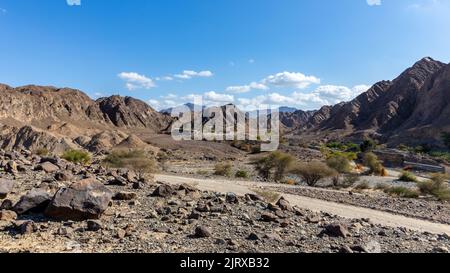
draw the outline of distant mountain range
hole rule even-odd
[[[15,88],[0,83],[0,149],[36,149],[42,147],[56,151],[62,151],[68,148],[84,148],[94,152],[99,152],[117,146],[147,146],[136,134],[144,135],[159,134],[167,131],[174,120],[167,113],[174,109],[168,109],[158,112],[142,101],[129,97],[115,96],[93,100],[81,91],[72,89],[31,85]],[[369,90],[351,101],[331,106],[325,106],[315,111],[303,111],[288,107],[280,107],[280,118],[287,136],[291,135],[317,140],[338,139],[360,139],[369,136],[392,145],[405,144],[414,145],[427,144],[444,146],[439,137],[443,131],[450,132],[450,66],[428,57],[419,61],[392,81],[381,81],[372,86]],[[191,112],[194,108],[194,104],[185,104]]]

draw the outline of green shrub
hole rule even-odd
[[[219,163],[215,165],[214,170],[214,175],[221,176],[227,176],[227,177],[231,176],[232,168],[232,164],[228,162],[224,163]]]
[[[87,164],[91,159],[91,157],[89,153],[85,151],[80,150],[76,150],[72,149],[73,150],[68,150],[63,153],[62,158],[66,160],[74,163],[78,163]]]
[[[450,200],[450,188],[447,182],[448,176],[445,174],[433,174],[430,181],[422,182],[417,183],[419,189],[421,193],[427,195],[431,195],[442,201],[446,201]]]
[[[125,150],[116,150],[112,152],[103,160],[103,164],[108,167],[113,168],[125,168],[136,171],[140,173],[140,175],[155,172],[156,168],[156,164],[155,160],[147,155],[145,151],[139,150],[129,150],[123,149]]]
[[[290,155],[282,152],[276,151],[265,157],[259,159],[254,162],[255,168],[261,177],[265,179],[269,179],[273,176],[274,181],[282,181],[288,169],[292,164],[296,160]]]
[[[429,155],[433,157],[438,158],[445,161],[450,162],[450,152],[440,151],[432,151],[428,153],[430,154]]]
[[[346,157],[338,155],[336,156],[332,156],[327,159],[326,164],[331,168],[335,170],[340,173],[350,173],[351,171],[351,167],[350,160]]]
[[[246,179],[249,178],[249,175],[247,171],[245,170],[239,170],[235,173],[235,177],[238,178],[242,178]]]
[[[364,155],[364,163],[369,169],[370,174],[378,175],[383,176],[385,171],[385,170],[381,162],[378,158],[374,153],[369,152]]]
[[[45,156],[49,155],[50,152],[49,151],[47,148],[40,148],[36,150],[35,153],[37,155],[41,156]]]
[[[418,198],[419,196],[419,192],[416,190],[411,189],[406,187],[398,186],[394,187],[389,187],[384,190],[387,194],[405,198]]]
[[[289,172],[302,178],[307,185],[314,187],[321,180],[325,178],[330,177],[337,176],[337,172],[333,169],[327,166],[325,163],[316,160],[306,163],[299,163],[295,164],[292,168],[290,168]]]
[[[398,181],[409,182],[418,182],[418,180],[416,176],[412,173],[407,171],[403,171],[399,177]]]
[[[360,149],[362,153],[372,152],[377,147],[377,143],[372,139],[367,139],[363,141],[364,142],[360,145]]]

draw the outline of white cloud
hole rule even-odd
[[[126,82],[126,88],[130,90],[143,89],[150,89],[156,86],[153,80],[143,75],[141,75],[135,72],[123,72],[119,74],[118,73],[118,77]]]
[[[209,91],[211,92],[206,92],[203,97],[206,101],[213,102],[226,103],[233,102],[234,100],[234,96],[226,94],[223,94],[217,93],[214,91]]]
[[[156,77],[155,80],[158,81],[172,81],[173,79],[173,77],[169,76],[166,76],[162,77]]]
[[[81,0],[66,0],[67,4],[70,6],[81,6]]]
[[[278,87],[292,87],[300,89],[306,88],[312,84],[320,84],[320,79],[314,76],[307,76],[301,73],[291,72],[283,72],[273,75],[269,76],[261,82],[266,85],[270,85]]]
[[[262,95],[251,98],[238,98],[237,100],[239,108],[250,111],[258,109],[261,105],[270,106],[273,108],[281,106],[292,106],[306,110],[318,109],[324,105],[333,105],[345,101],[350,101],[363,92],[367,91],[371,87],[364,85],[360,85],[350,88],[344,86],[324,85],[325,86],[320,86],[310,93],[296,91],[288,95],[284,95],[276,92],[265,95]]]
[[[186,70],[181,73],[182,74],[177,74],[173,76],[180,79],[191,79],[197,77],[212,77],[214,74],[210,71],[202,71],[198,72],[190,70]]]
[[[227,93],[228,92],[235,93],[246,93],[251,91],[252,90],[268,90],[269,88],[265,85],[261,83],[253,82],[248,85],[238,86],[230,86],[226,88]]]
[[[382,3],[382,1],[380,0],[366,0],[368,5],[371,6],[380,6]]]

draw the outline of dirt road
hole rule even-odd
[[[441,224],[413,218],[406,217],[376,210],[330,202],[296,195],[284,194],[282,195],[293,205],[313,211],[321,211],[347,218],[369,218],[373,223],[391,227],[403,227],[414,230],[439,234],[445,233],[450,235],[450,225]],[[211,179],[202,179],[160,174],[155,176],[157,181],[171,184],[177,184],[186,183],[194,185],[203,190],[219,192],[223,193],[232,192],[241,195],[248,193],[252,193],[254,189],[258,189],[262,186],[271,186],[271,184],[254,182],[237,180]],[[280,186],[280,184],[272,184],[274,186]]]

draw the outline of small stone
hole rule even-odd
[[[261,216],[261,220],[267,222],[274,222],[276,221],[278,217],[277,216],[273,214],[268,212],[263,212]]]
[[[3,201],[0,206],[0,210],[12,210],[13,206],[13,202],[11,200],[7,199],[3,200]]]
[[[72,175],[67,172],[59,172],[55,174],[55,179],[58,181],[67,181],[71,180],[72,176]]]
[[[7,210],[1,210],[0,213],[0,221],[11,221],[16,219],[17,218],[17,214],[13,211]]]
[[[319,216],[309,216],[308,218],[307,216],[307,221],[310,223],[318,223],[322,221],[322,218]]]
[[[278,200],[278,201],[276,205],[282,209],[283,210],[288,211],[292,211],[292,208],[290,204],[287,200],[282,197]]]
[[[135,199],[137,195],[133,192],[119,192],[115,194],[113,198],[114,200],[118,200],[129,201]]]
[[[325,226],[324,233],[332,237],[341,237],[345,238],[349,236],[350,236],[350,234],[347,229],[346,227],[341,224],[332,224]]]
[[[433,252],[438,253],[449,253],[449,249],[447,247],[443,246],[437,246],[439,247],[435,247],[433,250]]]
[[[255,233],[251,233],[247,238],[247,240],[255,241],[259,241],[260,239],[260,237]]]
[[[232,204],[238,204],[239,202],[239,200],[236,194],[234,193],[227,193],[226,198],[226,202]]]
[[[169,185],[163,184],[159,186],[158,186],[152,194],[152,196],[163,197],[167,197],[171,196],[174,192],[174,189]]]
[[[121,239],[125,238],[126,234],[126,231],[122,229],[119,229],[118,231],[117,229],[116,238]]]
[[[51,173],[56,172],[59,170],[59,167],[48,161],[45,162],[36,166],[35,170],[39,171],[43,171],[47,173]]]
[[[282,241],[282,238],[276,233],[267,233],[269,234],[265,234],[264,237],[265,239],[273,241]]]
[[[101,221],[95,220],[89,220],[85,223],[87,223],[87,230],[90,231],[96,232],[97,231],[101,230],[103,228],[102,225]]]
[[[211,237],[211,231],[207,228],[203,226],[199,226],[197,227],[196,227],[194,235],[197,238],[204,238]]]
[[[23,235],[28,234],[30,234],[38,230],[34,222],[32,221],[26,221],[20,225],[18,229],[19,233]]]
[[[6,198],[7,195],[12,192],[14,185],[15,185],[15,181],[7,179],[0,178],[0,199],[2,199]]]

